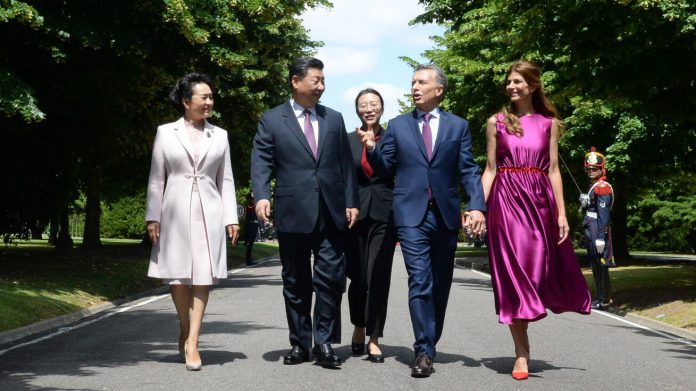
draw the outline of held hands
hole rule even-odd
[[[568,240],[569,232],[569,226],[567,221],[566,216],[562,215],[558,216],[559,234],[560,239],[557,244],[559,244],[563,243],[567,238]]]
[[[269,221],[271,212],[271,208],[270,201],[265,199],[257,201],[255,208],[256,214],[257,214],[257,218],[261,220],[261,222],[265,223]]]
[[[481,211],[477,210],[472,210],[464,213],[465,219],[464,228],[467,234],[471,235],[475,238],[483,238],[483,236],[486,232],[486,227],[485,216]]]
[[[358,216],[359,212],[357,208],[346,208],[346,219],[348,223],[348,227],[349,229],[353,227],[357,221]]]
[[[228,236],[231,240],[233,246],[236,246],[238,241],[240,228],[239,229],[239,224],[230,224],[232,225],[227,225],[226,228]]]
[[[374,131],[370,128],[363,132],[360,128],[356,128],[356,133],[362,145],[367,149],[371,150],[376,146]]]
[[[151,221],[147,223],[147,232],[150,240],[153,246],[156,245],[160,234],[160,223],[156,221]]]

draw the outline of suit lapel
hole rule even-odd
[[[194,158],[194,151],[193,146],[189,139],[188,134],[187,136],[183,117],[174,124],[174,132],[177,138],[187,153],[189,158],[190,164],[193,165]]]
[[[438,110],[440,115],[438,129],[437,136],[433,150],[431,161],[434,159],[438,150],[438,146],[443,142],[445,134],[447,127],[447,122],[448,118],[446,113],[442,110]]]
[[[416,109],[412,113],[412,117],[409,122],[413,137],[427,162],[427,154],[424,143],[422,134],[419,129],[418,124],[418,113]]]
[[[318,161],[321,155],[326,138],[327,140],[326,134],[328,130],[328,120],[326,117],[326,111],[323,106],[317,105],[315,110],[316,112],[318,123],[319,133],[317,134],[318,138],[317,153],[316,160]]]
[[[285,105],[286,109],[284,114],[284,121],[285,125],[289,128],[290,132],[295,136],[304,148],[309,155],[314,158],[313,154],[305,136],[303,131],[300,127],[296,117],[295,118],[295,113],[289,101]],[[320,127],[321,130],[321,124]]]

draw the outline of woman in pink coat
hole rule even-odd
[[[234,182],[230,159],[230,148],[226,131],[207,122],[213,107],[213,89],[209,76],[192,72],[178,80],[170,95],[173,102],[184,114],[178,121],[160,126],[155,139],[148,186],[146,218],[148,234],[153,245],[149,265],[148,276],[162,279],[171,286],[171,293],[180,322],[179,352],[188,370],[200,370],[201,358],[198,351],[198,341],[203,315],[208,299],[210,285],[227,276],[226,251],[226,234],[236,246],[239,231]]]

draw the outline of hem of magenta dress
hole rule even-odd
[[[545,312],[533,317],[513,317],[509,319],[503,319],[499,317],[499,324],[513,324],[514,321],[518,320],[530,322],[534,322],[545,318],[549,313]],[[555,314],[559,314],[567,312],[574,312],[583,315],[589,315],[591,312],[591,310],[577,309],[556,309],[546,308]]]

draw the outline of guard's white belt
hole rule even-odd
[[[587,213],[586,211],[586,216],[592,218],[597,219],[597,212],[592,212],[588,211]]]

